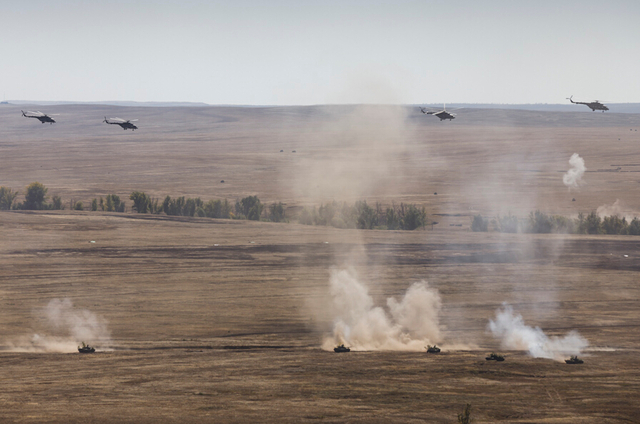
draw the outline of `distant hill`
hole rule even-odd
[[[137,107],[198,107],[209,106],[208,104],[199,102],[146,102],[124,101],[105,101],[85,102],[63,101],[56,101],[14,100],[8,100],[6,103],[16,105],[39,105],[43,106],[58,105],[103,105],[114,106]]]
[[[9,104],[18,105],[39,105],[43,106],[60,105],[98,105],[132,107],[243,107],[241,108],[250,107],[256,108],[265,107],[283,107],[281,106],[257,105],[227,105],[221,104],[215,105],[199,102],[146,102],[124,101],[106,101],[84,102],[62,101],[45,101],[9,100],[1,103],[3,105]],[[456,109],[460,108],[473,109],[523,110],[534,111],[557,112],[591,112],[587,106],[571,104],[502,104],[480,103],[452,103],[446,105],[447,109]],[[609,107],[611,113],[640,113],[640,103],[605,103]],[[426,104],[406,105],[416,107],[420,106],[438,109],[444,106],[441,104],[430,103]],[[340,106],[338,105],[326,105],[329,106]]]
[[[447,110],[459,108],[480,109],[526,110],[532,111],[561,112],[581,112],[579,111],[592,112],[586,105],[566,104],[499,104],[477,103],[452,103],[446,105]],[[612,113],[640,113],[640,103],[605,103]],[[433,108],[442,108],[443,104],[420,104],[419,106]]]

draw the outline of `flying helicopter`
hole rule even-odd
[[[131,122],[139,121],[137,119],[133,120],[125,120],[117,117],[115,118],[109,118],[109,119],[105,117],[104,121],[103,122],[110,124],[120,125],[123,129],[124,130],[130,129],[133,131],[139,128]]]
[[[420,109],[423,114],[434,115],[438,117],[442,121],[447,119],[451,121],[451,120],[455,119],[456,114],[446,111],[446,105],[443,105],[443,110],[434,112],[435,111],[428,111],[426,108],[420,107]]]
[[[569,99],[571,103],[576,104],[582,104],[587,106],[593,111],[600,110],[603,112],[609,110],[609,108],[601,103],[597,100],[593,102],[576,102],[572,100],[572,95]]]
[[[29,118],[33,118],[38,119],[41,123],[45,123],[47,122],[51,124],[57,122],[50,116],[56,116],[54,115],[48,115],[43,113],[39,111],[26,111],[26,112],[21,110],[23,116]]]

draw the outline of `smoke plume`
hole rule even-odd
[[[106,320],[94,314],[87,310],[74,308],[70,299],[56,299],[50,301],[47,306],[36,312],[42,324],[42,330],[32,335],[21,336],[10,342],[10,350],[28,352],[71,352],[76,351],[76,347],[83,341],[104,349],[110,347],[110,333],[108,329]]]
[[[581,183],[582,177],[586,170],[584,159],[580,157],[577,153],[574,153],[569,160],[571,167],[563,176],[563,182],[569,189],[574,188],[578,188]]]
[[[420,351],[428,344],[438,342],[440,338],[438,315],[442,304],[437,290],[429,288],[427,282],[413,283],[399,301],[393,298],[387,300],[388,313],[383,307],[375,306],[367,287],[358,280],[354,272],[350,270],[332,270],[330,280],[331,311],[335,317],[332,334],[326,336],[323,342],[323,349],[329,350],[338,344],[345,344],[355,350],[397,350]]]
[[[610,205],[605,204],[598,207],[595,213],[602,218],[609,216],[617,216],[626,218],[627,222],[631,222],[636,216],[640,216],[640,213],[628,207],[622,202],[617,198],[614,203]]]
[[[522,316],[514,313],[513,308],[504,303],[502,307],[496,311],[496,319],[489,321],[488,328],[494,337],[500,339],[502,349],[519,350],[526,350],[532,357],[548,358],[557,360],[561,360],[568,355],[578,355],[588,346],[589,342],[573,330],[564,337],[549,337],[538,327],[533,328],[525,325]]]

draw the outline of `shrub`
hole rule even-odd
[[[84,211],[83,204],[80,200],[73,205],[73,209],[75,210]]]
[[[457,416],[458,418],[458,424],[469,424],[473,421],[471,417],[471,404],[466,404],[464,411]]]

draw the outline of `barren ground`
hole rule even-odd
[[[23,118],[15,106],[0,106],[0,185],[23,191],[31,181],[43,182],[51,194],[85,202],[115,192],[125,199],[135,189],[162,199],[164,195],[235,199],[256,193],[263,202],[284,201],[289,210],[334,199],[423,204],[437,226],[412,232],[345,230],[287,224],[92,212],[0,212],[0,422],[272,422],[453,423],[467,402],[477,423],[638,423],[640,388],[640,302],[638,237],[470,233],[470,216],[513,213],[523,218],[534,209],[571,216],[620,201],[621,214],[639,212],[640,116],[628,114],[460,111],[455,122],[441,122],[408,109],[401,112],[384,108],[124,108],[84,106],[47,107],[44,113],[60,113],[54,126]],[[352,267],[368,285],[377,304],[401,295],[412,282],[425,280],[442,295],[443,354],[367,351],[339,355],[319,349],[323,335],[330,331],[332,318],[321,310],[332,268]],[[23,353],[10,350],[12,340],[44,331],[37,312],[52,299],[66,299],[108,321],[112,341],[92,355],[70,353]],[[512,304],[530,326],[538,326],[551,336],[576,330],[591,343],[582,365],[574,366],[509,350],[502,364],[483,360],[487,353],[501,349],[485,328],[503,301]],[[580,153],[588,166],[581,189],[569,192],[561,181],[572,153]],[[140,119],[136,133],[99,123],[105,115]]]

